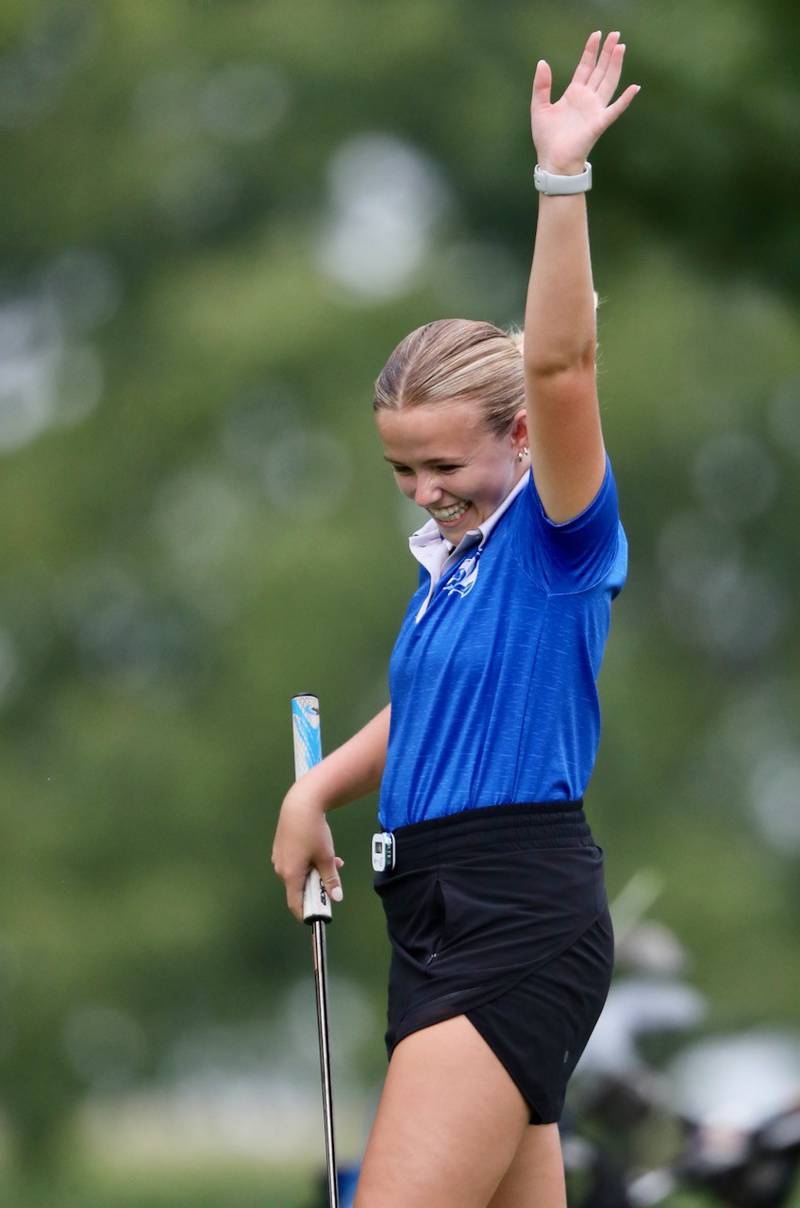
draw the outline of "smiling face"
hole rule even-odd
[[[397,485],[404,495],[429,512],[448,541],[456,545],[470,529],[475,529],[494,512],[529,466],[529,459],[517,457],[528,439],[525,410],[518,412],[508,432],[500,438],[488,429],[476,403],[460,402],[381,410],[376,413],[376,422],[383,445],[385,458],[392,467]]]

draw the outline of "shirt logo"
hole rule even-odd
[[[462,597],[466,596],[473,588],[477,579],[479,567],[479,555],[475,554],[471,557],[467,558],[461,563],[456,571],[443,587],[443,591]]]

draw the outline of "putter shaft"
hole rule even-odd
[[[331,1208],[339,1208],[339,1200],[333,1124],[333,1109],[328,1020],[327,974],[325,923],[316,919],[312,925],[312,944],[316,995],[321,1077],[323,1102],[324,1132],[329,1201]]]
[[[315,984],[323,1107],[324,1135],[329,1208],[339,1208],[338,1182],[335,1157],[330,1051],[325,927],[331,916],[331,905],[318,871],[313,868],[306,879],[303,906],[304,920],[312,927],[312,950]],[[313,694],[300,694],[292,698],[292,720],[296,779],[321,761],[322,755],[319,719],[319,700]]]

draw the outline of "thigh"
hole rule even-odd
[[[394,1050],[364,1158],[355,1203],[357,1208],[432,1208],[485,1208],[509,1167],[528,1128],[529,1108],[504,1067],[465,1016],[458,1016],[408,1035]]]
[[[563,1163],[558,1125],[554,1123],[545,1125],[532,1125],[526,1130],[512,1162],[489,1203],[488,1208],[566,1208],[567,1203]]]

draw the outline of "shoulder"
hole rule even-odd
[[[548,516],[531,474],[525,495],[525,506],[516,513],[516,550],[525,570],[550,593],[581,592],[601,584],[620,555],[627,547],[620,519],[616,484],[610,459],[606,457],[605,471],[601,483],[594,496],[582,510],[570,519],[558,522]]]

